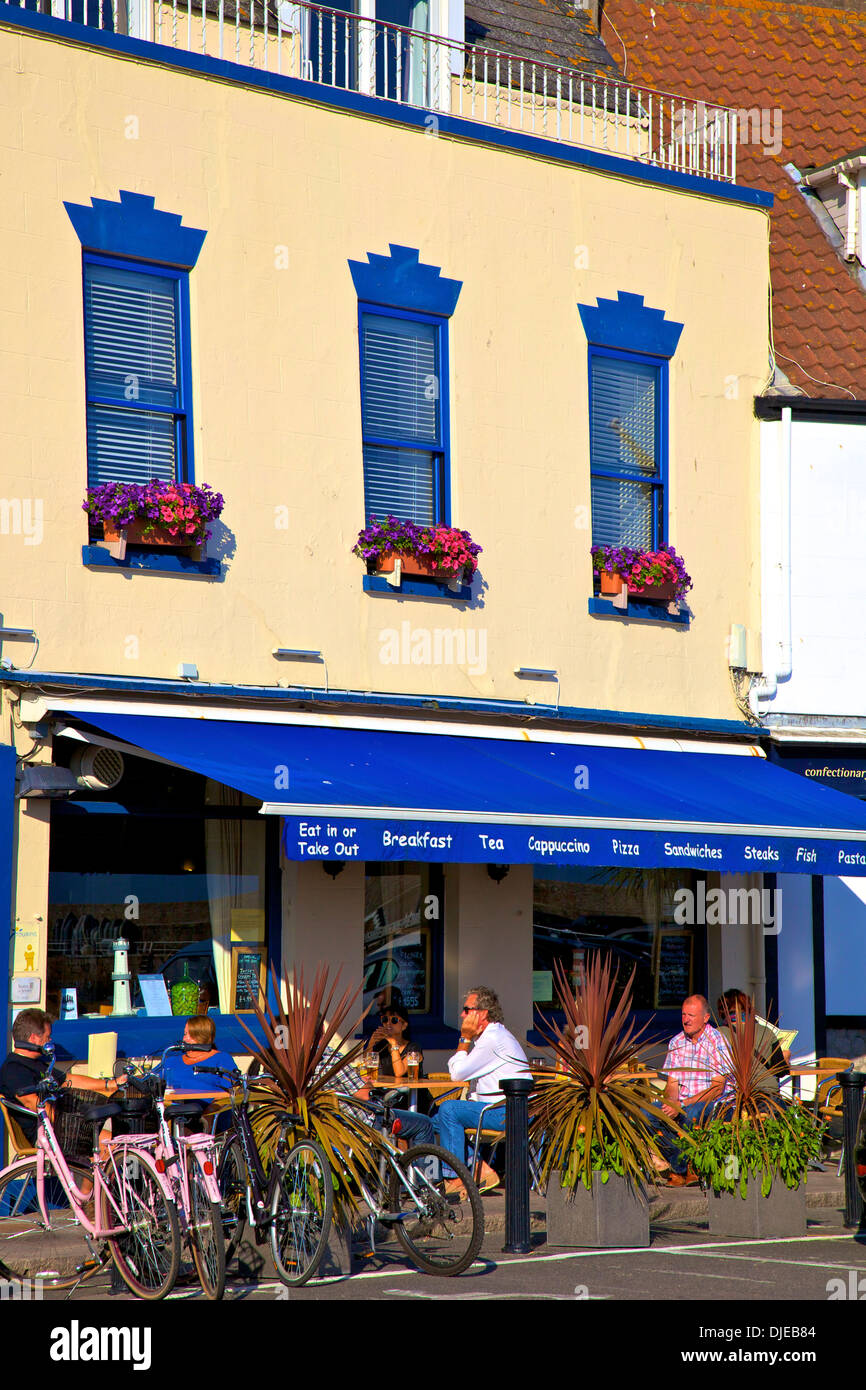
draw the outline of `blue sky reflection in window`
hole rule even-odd
[[[646,307],[641,296],[620,292],[616,301],[599,299],[596,306],[578,305],[588,344],[590,419],[590,453],[593,544],[625,545],[638,549],[655,549],[666,539],[667,517],[668,393],[668,362],[676,349],[683,326],[665,318],[664,312]]]

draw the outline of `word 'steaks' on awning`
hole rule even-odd
[[[111,712],[107,702],[67,701],[62,708],[112,738],[241,790],[263,801],[263,811],[283,815],[285,855],[294,860],[409,860],[685,867],[706,870],[866,875],[866,806],[840,793],[813,784],[772,764],[755,747],[467,725],[429,724],[324,715],[275,716],[249,711],[227,719],[225,709],[192,714]]]

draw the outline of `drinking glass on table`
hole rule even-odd
[[[408,1079],[413,1082],[418,1080],[421,1061],[421,1054],[413,1049],[407,1055],[406,1059],[408,1070]]]
[[[365,1054],[364,1061],[365,1070],[367,1079],[371,1082],[375,1082],[378,1078],[379,1064],[380,1061],[379,1054],[376,1050],[371,1049]]]

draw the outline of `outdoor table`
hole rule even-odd
[[[397,1090],[415,1091],[426,1090],[434,1095],[441,1094],[461,1088],[465,1083],[450,1079],[436,1080],[420,1077],[411,1082],[408,1078],[378,1077],[374,1080],[370,1080],[363,1076],[362,1071],[362,1078],[371,1089]],[[409,1107],[414,1113],[417,1109],[417,1097],[413,1097]]]

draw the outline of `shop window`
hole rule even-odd
[[[365,879],[364,961],[364,1006],[371,1004],[374,1015],[381,1003],[396,1002],[404,1005],[416,1025],[441,1022],[442,1006],[444,895],[444,874],[441,866],[433,864],[399,863],[367,863]]]
[[[608,953],[618,973],[617,998],[634,971],[633,1004],[637,1013],[679,1009],[684,997],[703,988],[703,929],[680,925],[675,918],[677,888],[694,889],[696,875],[688,871],[646,870],[611,868],[547,868],[535,870],[533,898],[533,1000],[544,1013],[558,1010],[554,979],[554,962],[560,963],[575,988],[594,952]]]
[[[52,809],[49,880],[47,1009],[59,1018],[62,991],[75,989],[78,1016],[112,1013],[115,942],[128,940],[133,1008],[145,1009],[140,976],[161,978],[171,999],[171,987],[187,977],[198,986],[196,1008],[232,1012],[230,996],[233,947],[266,943],[266,824],[251,808],[246,817],[242,810],[250,798],[177,770],[182,787],[197,784],[199,814],[179,809],[169,781],[150,770],[150,783],[164,789],[161,811],[128,812],[119,802],[81,801]],[[191,1012],[191,993],[187,991],[182,1012]],[[129,784],[134,786],[137,768],[129,768]]]

